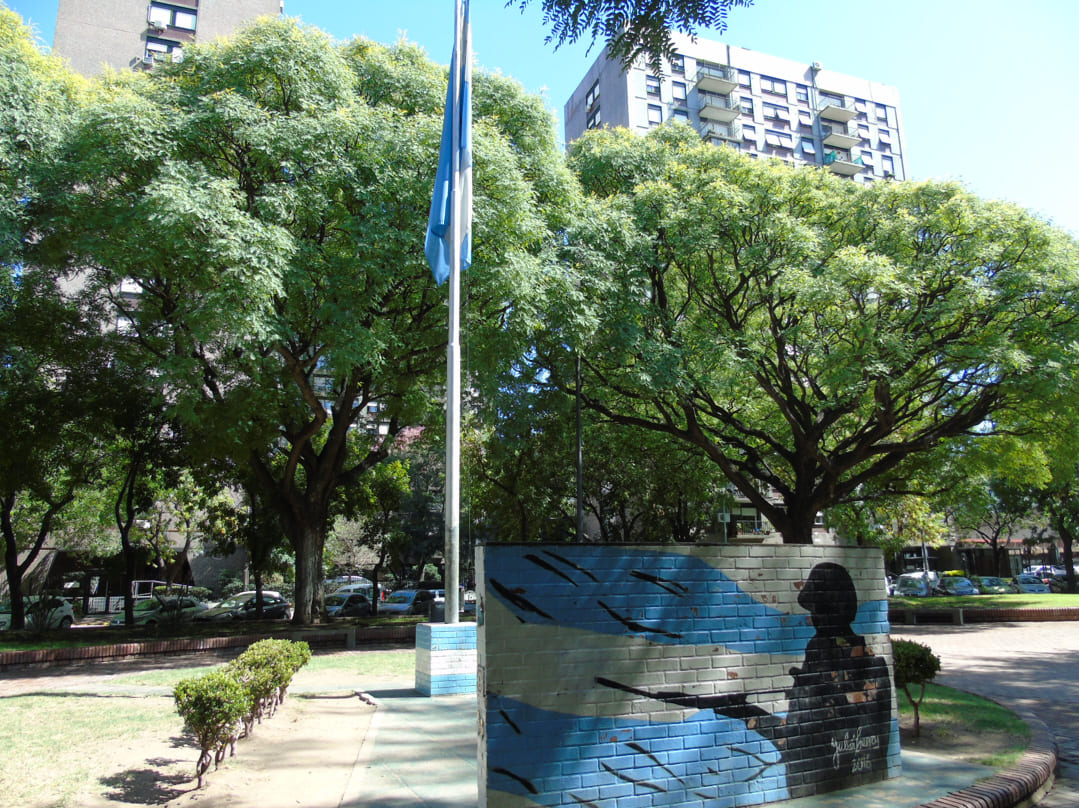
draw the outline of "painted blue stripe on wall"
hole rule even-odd
[[[807,614],[789,614],[757,601],[720,570],[692,555],[623,548],[612,564],[612,555],[603,549],[569,545],[556,550],[488,546],[488,569],[498,569],[497,575],[487,577],[488,596],[498,599],[523,622],[544,625],[564,625],[605,634],[633,636],[664,644],[721,645],[740,653],[803,654],[814,631]],[[887,626],[887,601],[876,600],[861,603],[852,629],[859,634],[883,633],[880,626]]]

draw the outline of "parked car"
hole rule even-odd
[[[74,623],[74,612],[71,602],[58,596],[49,595],[44,597],[34,596],[25,596],[24,601],[26,628],[34,628],[44,618],[48,629],[67,629]],[[10,601],[0,602],[0,630],[7,630],[11,628],[12,616],[12,609]]]
[[[379,607],[379,613],[383,615],[397,614],[406,615],[426,614],[432,602],[436,601],[436,590],[417,589],[413,590],[398,590],[392,593]]]
[[[1031,575],[1036,577],[1045,581],[1055,576],[1065,576],[1066,570],[1061,566],[1040,565],[1038,566],[1031,566],[1024,569],[1024,574]]]
[[[1059,575],[1055,575],[1045,581],[1051,592],[1058,593],[1067,592],[1067,580],[1066,575],[1063,574]]]
[[[989,576],[984,576],[973,581],[981,594],[1010,594],[1014,592],[1013,588],[1005,581],[999,577]]]
[[[894,585],[893,594],[899,597],[927,597],[931,595],[933,590],[930,579],[926,578],[922,573],[916,573],[912,574],[903,574],[898,577]]]
[[[336,595],[345,595],[355,593],[360,593],[365,595],[370,598],[374,590],[373,584],[369,581],[360,582],[346,583],[335,589],[330,593]]]
[[[135,625],[152,625],[174,623],[195,619],[200,615],[208,610],[207,604],[187,596],[173,597],[155,597],[151,599],[139,601],[134,607]],[[110,622],[110,626],[120,626],[125,625],[125,619],[122,614],[113,618]]]
[[[967,578],[959,576],[945,576],[940,579],[935,588],[935,594],[946,596],[957,596],[976,595],[980,594],[978,588]]]
[[[244,591],[227,599],[194,618],[199,621],[214,621],[244,619],[257,619],[256,591]],[[290,619],[292,615],[292,605],[277,591],[263,590],[263,619]]]
[[[363,617],[370,616],[372,611],[371,602],[366,594],[358,592],[350,593],[335,593],[325,597],[325,607],[327,615],[331,617]]]
[[[1013,586],[1018,593],[1036,593],[1041,594],[1050,593],[1050,588],[1044,581],[1037,577],[1032,575],[1018,575],[1014,580]]]

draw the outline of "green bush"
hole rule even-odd
[[[246,693],[240,681],[226,669],[219,669],[196,678],[182,680],[175,685],[174,694],[177,709],[186,726],[195,736],[200,748],[200,756],[196,766],[199,789],[203,784],[203,778],[212,760],[218,764],[223,757],[225,747],[234,744],[247,707]]]
[[[934,654],[928,646],[908,640],[894,640],[892,643],[896,686],[904,691],[914,711],[914,737],[920,737],[920,706],[925,697],[925,685],[932,680],[940,670],[941,665],[939,657]],[[920,688],[918,698],[914,697],[911,690],[912,685]]]
[[[226,746],[235,749],[235,741],[240,737],[249,735],[255,722],[273,713],[282,701],[293,676],[311,658],[308,643],[283,640],[263,640],[253,644],[232,662],[204,676],[180,681],[173,692],[177,708],[187,727],[197,738],[201,752],[196,767],[199,789],[212,759],[217,764],[223,759]]]

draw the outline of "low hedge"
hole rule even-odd
[[[272,716],[284,698],[292,676],[310,660],[310,649],[307,643],[268,639],[256,642],[232,662],[205,675],[180,681],[173,690],[177,711],[184,720],[186,728],[193,733],[200,746],[200,756],[196,765],[197,787],[202,788],[204,776],[212,761],[216,766],[224,758],[226,747],[234,754],[236,740],[250,734],[254,724],[261,721],[263,716]]]

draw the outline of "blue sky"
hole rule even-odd
[[[755,7],[733,10],[726,35],[702,31],[701,36],[803,62],[820,61],[829,69],[897,86],[900,91],[911,178],[956,178],[982,196],[1009,200],[1037,212],[1079,236],[1079,102],[1079,4],[1072,0],[1034,0],[1026,4],[1000,0],[905,0],[886,4],[847,1],[757,0]],[[507,9],[504,0],[472,0],[473,38],[477,66],[517,78],[530,91],[542,93],[560,121],[563,105],[600,49],[581,44],[556,51],[546,43],[538,0],[522,15],[515,0]],[[452,42],[452,0],[285,0],[285,12],[344,40],[358,34],[389,43],[402,36],[423,46],[434,61],[448,64]],[[45,45],[51,44],[58,0],[6,0],[7,5],[33,24]]]

